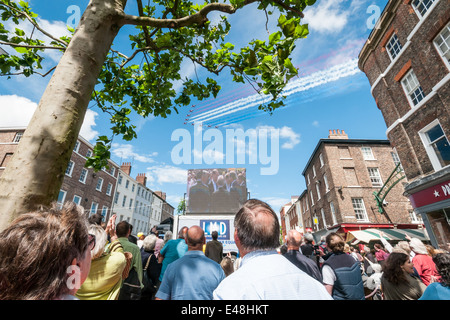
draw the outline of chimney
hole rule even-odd
[[[128,175],[132,174],[131,173],[131,163],[129,162],[125,162],[124,164],[123,162],[120,168],[122,171]]]
[[[328,138],[331,139],[348,139],[348,135],[342,129],[342,133],[339,129],[335,130],[329,130],[329,134]]]
[[[144,173],[140,173],[136,178],[136,180],[137,182],[145,187],[146,185],[147,178],[146,177]]]
[[[156,194],[165,201],[166,201],[166,193],[161,191],[154,191],[155,195]]]

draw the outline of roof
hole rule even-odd
[[[317,152],[321,147],[324,144],[333,144],[350,145],[354,144],[359,145],[363,144],[364,145],[376,145],[374,144],[381,145],[390,145],[390,141],[388,140],[366,139],[320,139],[314,150],[305,167],[303,171],[302,170],[302,175],[305,176],[305,173],[311,163]]]

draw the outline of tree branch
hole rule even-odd
[[[68,44],[68,43],[64,41],[53,36],[41,28],[29,15],[24,12],[20,11],[15,8],[10,6],[3,3],[0,4],[1,5],[5,6],[12,10],[16,12],[16,14],[20,16],[21,15],[25,16],[28,21],[37,29],[42,33],[53,40],[58,42],[66,47]]]
[[[0,40],[0,44],[7,45],[13,47],[20,47],[34,49],[55,49],[65,51],[66,48],[64,47],[55,47],[49,46],[31,45],[17,43],[5,42]]]
[[[201,25],[208,21],[207,16],[211,11],[217,11],[231,14],[235,13],[237,9],[231,5],[227,4],[219,3],[210,3],[204,7],[196,13],[192,15],[177,19],[160,19],[147,17],[143,17],[130,15],[124,15],[122,21],[119,23],[122,25],[136,25],[153,27],[158,28],[179,28],[189,26],[195,24]],[[258,0],[248,0],[247,3],[255,2]]]

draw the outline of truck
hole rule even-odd
[[[173,238],[177,239],[179,230],[184,226],[189,227],[196,225],[201,227],[205,233],[206,242],[213,240],[211,234],[214,230],[218,232],[218,239],[223,245],[223,251],[224,255],[228,253],[234,256],[238,256],[238,249],[234,240],[234,221],[235,215],[230,214],[222,215],[198,214],[188,214],[184,215],[178,215],[174,217],[173,234]]]

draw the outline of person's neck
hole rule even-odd
[[[299,247],[289,246],[287,248],[288,252],[290,250],[299,251]]]

